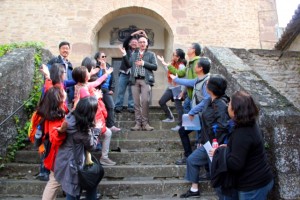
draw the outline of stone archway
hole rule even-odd
[[[114,25],[118,26],[121,28],[126,28],[132,25],[141,24],[136,26],[139,28],[147,28],[147,25],[151,24],[156,24],[160,29],[159,35],[154,36],[157,38],[160,38],[159,42],[164,44],[157,45],[149,48],[152,51],[158,54],[162,55],[168,60],[170,59],[172,54],[173,48],[173,43],[174,37],[173,32],[170,26],[164,18],[156,12],[147,8],[137,7],[125,7],[113,11],[109,13],[100,19],[92,31],[91,41],[93,52],[104,50],[108,55],[108,62],[111,63],[114,58],[122,57],[119,51],[117,45],[112,45],[108,44],[109,38],[105,38],[106,43],[102,43],[101,37],[105,35],[107,36],[109,31],[113,29]],[[159,99],[161,95],[165,89],[166,81],[167,81],[166,74],[164,70],[161,66],[161,62],[158,62],[159,66],[157,71],[155,73],[156,83],[153,88],[152,105],[157,105]],[[124,23],[119,23],[122,19]],[[144,23],[140,23],[142,19]]]

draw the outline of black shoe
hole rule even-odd
[[[180,194],[180,198],[191,198],[189,197],[193,198],[200,197],[200,194],[199,189],[197,192],[193,192],[189,190],[187,192],[181,195]]]
[[[115,108],[115,112],[117,113],[121,113],[122,112],[122,108]]]
[[[186,165],[186,157],[179,159],[174,163],[177,165]]]

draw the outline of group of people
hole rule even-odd
[[[175,118],[167,104],[168,100],[174,101],[177,112],[177,126],[171,129],[178,132],[183,146],[184,156],[174,163],[187,166],[185,179],[193,184],[191,188],[179,197],[184,198],[201,196],[198,186],[200,168],[205,167],[207,175],[214,179],[220,176],[217,169],[219,165],[213,162],[225,162],[226,170],[220,175],[230,174],[233,180],[228,191],[228,181],[221,181],[216,190],[220,199],[266,199],[268,193],[273,185],[273,176],[267,160],[262,136],[257,125],[258,109],[251,95],[243,91],[237,91],[230,98],[226,95],[227,81],[221,74],[210,74],[212,64],[209,58],[201,57],[202,49],[200,44],[193,42],[187,51],[188,60],[185,60],[185,52],[181,49],[176,49],[173,53],[170,63],[165,62],[164,58],[148,50],[148,39],[144,30],[138,30],[130,35],[119,48],[122,55],[122,62],[120,67],[118,83],[118,91],[115,102],[113,96],[115,86],[112,67],[106,62],[106,56],[104,52],[97,52],[93,58],[89,57],[84,58],[80,67],[73,67],[68,58],[70,47],[69,42],[60,42],[59,47],[60,55],[50,60],[47,66],[43,66],[41,70],[45,76],[45,84],[43,90],[43,96],[37,108],[35,118],[42,124],[45,140],[48,139],[51,145],[40,149],[42,157],[42,166],[50,172],[48,181],[43,194],[43,199],[55,199],[59,187],[61,186],[68,199],[78,199],[82,193],[74,166],[79,165],[92,164],[87,153],[101,148],[102,153],[100,159],[102,165],[116,165],[108,156],[112,133],[120,130],[115,124],[114,114],[123,112],[124,94],[128,89],[128,111],[135,114],[135,125],[129,129],[134,130],[154,131],[154,129],[149,123],[149,101],[152,87],[155,81],[153,72],[157,70],[158,64],[156,58],[160,60],[167,73],[168,85],[158,103],[166,115],[166,119],[161,120],[165,123],[174,122]],[[199,114],[201,128],[197,133],[195,149],[191,144],[189,135],[192,131],[182,126],[182,117],[185,112],[191,121]],[[218,142],[219,148],[212,148],[208,153],[203,144],[214,140]],[[86,191],[87,199],[96,199],[96,188]],[[179,88],[180,92],[174,96],[174,88]]]
[[[198,186],[199,181],[204,178],[212,180],[213,185],[216,189],[219,199],[224,200],[251,200],[256,199],[261,200],[266,199],[269,192],[272,188],[274,183],[271,169],[267,161],[262,134],[259,129],[257,120],[259,111],[251,95],[244,91],[235,91],[230,99],[226,94],[227,82],[223,75],[215,74],[210,74],[212,64],[210,59],[206,57],[201,57],[201,45],[197,43],[192,43],[187,52],[188,58],[188,63],[184,59],[184,52],[180,49],[176,49],[173,54],[171,63],[166,63],[163,57],[158,56],[168,73],[168,86],[159,102],[167,117],[163,122],[174,122],[174,116],[166,104],[170,100],[174,101],[178,116],[177,126],[171,130],[178,131],[185,155],[174,163],[187,166],[186,170],[185,179],[192,183],[191,188],[179,198],[200,197],[200,192]],[[190,141],[189,133],[194,132],[187,127],[182,126],[182,117],[183,113],[188,114],[188,118],[192,120],[199,115],[200,121],[200,131],[197,131],[196,143],[194,151]],[[209,150],[204,147],[207,143],[211,144],[214,140],[220,145]],[[181,91],[176,97],[173,91],[174,87],[180,87]],[[204,177],[199,175],[201,167],[205,168],[207,172]]]

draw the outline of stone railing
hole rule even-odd
[[[231,95],[234,91],[241,90],[248,91],[254,98],[257,102],[260,108],[260,117],[259,119],[260,125],[265,137],[266,145],[270,163],[273,169],[275,177],[275,186],[272,192],[271,199],[296,199],[300,198],[300,158],[300,111],[275,89],[262,79],[260,75],[238,57],[229,48],[207,47],[205,50],[205,56],[209,57],[212,61],[212,73],[218,73],[224,75],[229,82],[228,95]]]

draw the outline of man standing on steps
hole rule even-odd
[[[209,58],[203,57],[199,59],[199,61],[195,68],[195,73],[197,74],[197,78],[195,79],[187,79],[179,78],[178,78],[177,74],[176,76],[171,74],[170,76],[173,80],[175,83],[189,87],[193,87],[192,99],[192,108],[188,113],[190,120],[194,120],[193,119],[196,114],[201,113],[205,106],[209,101],[210,96],[207,92],[206,87],[207,81],[209,78],[209,73],[211,65],[211,62]],[[175,164],[180,165],[185,165],[187,157],[192,153],[192,148],[190,143],[189,134],[193,131],[191,130],[185,130],[185,128],[184,127],[180,127],[179,132],[178,130],[184,150],[184,157],[176,161]]]
[[[63,64],[61,65],[65,66],[65,70],[67,74],[67,80],[73,80],[72,76],[72,72],[73,68],[71,63],[68,59],[68,57],[70,53],[70,43],[66,41],[64,41],[59,44],[59,55],[58,56],[51,59],[47,64],[47,65],[50,71],[51,66],[56,63]],[[68,106],[70,108],[74,107],[72,106],[74,97],[74,86],[71,87],[68,87],[66,90],[67,94]]]
[[[131,68],[130,77],[131,87],[133,95],[134,100],[135,118],[136,125],[130,129],[133,131],[137,131],[140,130],[151,131],[155,129],[149,125],[149,104],[151,88],[154,84],[154,75],[153,71],[156,71],[158,66],[155,54],[148,50],[148,40],[146,34],[138,39],[139,46],[139,50],[133,53],[132,58],[131,56],[130,61],[126,55],[126,50],[123,48],[119,48],[123,54],[123,59],[126,64],[127,68]]]
[[[171,74],[179,74],[177,75],[181,77],[185,76],[188,79],[194,79],[198,76],[195,72],[195,67],[199,61],[201,52],[201,48],[200,44],[196,43],[192,43],[190,47],[188,49],[187,54],[189,58],[189,61],[185,69],[183,69],[179,70],[172,66],[168,66],[168,70],[169,70]],[[191,108],[191,104],[193,89],[193,87],[185,87],[185,88],[180,95],[181,98],[184,98],[185,95],[184,103],[183,105],[184,113],[188,113],[189,112]],[[177,126],[171,129],[171,130],[175,131],[179,131],[180,126]]]
[[[123,108],[123,104],[125,92],[126,92],[126,88],[128,88],[128,105],[127,109],[129,113],[134,113],[134,104],[131,87],[129,84],[130,70],[126,66],[124,61],[122,61],[120,68],[118,83],[118,91],[115,104],[115,112],[117,113],[121,113]],[[124,47],[126,51],[126,55],[129,59],[138,47],[138,38],[134,37],[141,33],[145,34],[144,30],[140,30],[133,33],[125,40],[123,44],[123,49]]]

